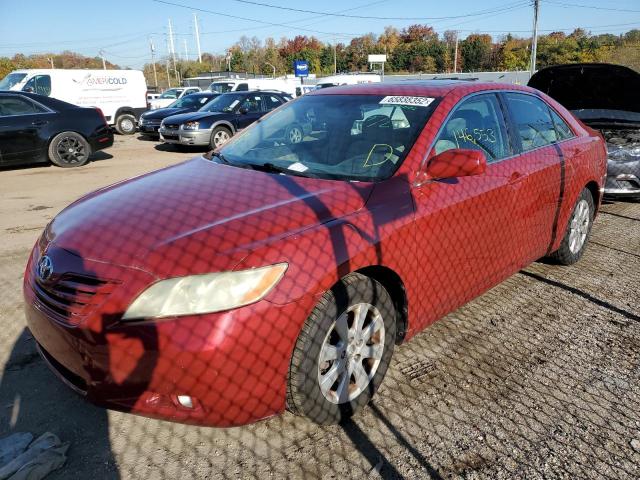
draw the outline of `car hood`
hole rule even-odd
[[[529,81],[528,86],[538,89],[556,100],[583,120],[587,121],[609,117],[615,120],[640,118],[640,74],[624,66],[608,64],[579,64],[561,65],[544,68],[534,74]],[[632,115],[625,115],[619,112],[628,112]]]
[[[162,119],[169,116],[185,113],[193,111],[193,108],[181,107],[169,108],[167,107],[148,111],[143,114],[143,118],[150,120],[151,119]]]
[[[229,113],[221,112],[208,112],[194,111],[196,112],[187,113],[176,115],[171,116],[166,119],[166,123],[179,124],[192,121],[197,121],[201,120],[205,118],[209,118],[229,115]]]
[[[61,212],[47,228],[47,238],[56,246],[72,251],[89,260],[140,268],[161,277],[232,269],[251,251],[262,245],[344,216],[363,208],[374,184],[335,181],[280,175],[222,165],[200,157],[189,161],[110,186],[81,198]]]

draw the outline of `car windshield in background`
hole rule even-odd
[[[11,73],[6,76],[0,82],[0,90],[9,90],[15,85],[21,82],[28,74],[22,73]]]
[[[241,102],[245,94],[239,93],[237,94],[229,94],[221,95],[217,97],[213,100],[198,110],[204,112],[231,112]]]
[[[386,179],[394,173],[411,149],[418,135],[429,118],[436,103],[433,98],[366,95],[313,95],[303,97],[288,104],[255,125],[219,150],[223,159],[228,163],[243,167],[303,176],[333,179],[371,181]]]
[[[210,85],[210,89],[212,92],[219,93],[226,93],[232,91],[234,84],[232,83],[213,83]]]
[[[175,99],[179,97],[183,90],[181,89],[170,89],[166,91],[158,98],[163,99]]]
[[[168,108],[184,108],[199,107],[203,105],[209,101],[211,97],[201,96],[188,95],[181,98],[172,103]]]

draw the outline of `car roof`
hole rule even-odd
[[[0,90],[0,94],[4,95],[6,94],[14,96],[19,96],[26,97],[41,104],[53,109],[62,110],[66,110],[78,108],[83,108],[70,103],[46,96],[28,92],[20,91],[10,91]]]
[[[533,89],[518,85],[493,82],[481,82],[465,80],[448,80],[407,80],[349,85],[314,90],[306,95],[356,95],[360,94],[377,95],[408,95],[438,97],[444,96],[456,90],[463,90],[467,93],[486,90],[517,90],[534,92]]]

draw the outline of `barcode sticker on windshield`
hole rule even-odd
[[[434,98],[417,96],[385,96],[378,104],[404,105],[426,107],[430,105],[435,99]]]

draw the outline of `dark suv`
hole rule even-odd
[[[164,119],[161,124],[159,131],[161,140],[167,143],[183,145],[192,145],[207,146],[214,148],[221,146],[237,132],[245,128],[272,110],[291,100],[290,96],[281,92],[269,91],[250,91],[246,92],[228,92],[220,95],[196,112],[171,116]]]

